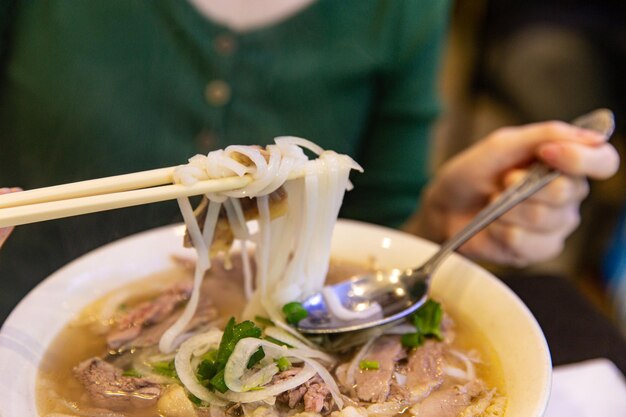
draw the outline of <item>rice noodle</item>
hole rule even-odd
[[[347,308],[343,305],[338,295],[334,292],[332,288],[324,287],[322,293],[328,307],[332,314],[341,320],[349,321],[352,320],[365,319],[376,315],[382,313],[381,306],[377,303],[373,303],[363,310],[357,311]]]
[[[317,349],[308,341],[304,342],[304,341],[281,329],[276,327],[268,327],[264,330],[266,335],[283,342],[301,351],[305,354],[312,358],[320,359],[330,364],[332,364],[336,362],[335,358]]]
[[[209,253],[220,208],[224,207],[234,237],[243,243],[241,251],[244,271],[244,291],[249,300],[246,314],[266,314],[277,326],[267,330],[276,338],[296,348],[289,350],[289,357],[306,362],[303,370],[298,373],[299,379],[289,378],[292,384],[318,373],[330,389],[336,404],[341,408],[343,402],[336,383],[324,366],[311,358],[317,358],[329,363],[335,363],[332,357],[312,348],[294,328],[286,324],[281,312],[282,306],[289,302],[301,300],[308,295],[322,290],[328,269],[332,233],[345,191],[351,187],[348,178],[351,169],[362,171],[361,167],[349,157],[328,151],[305,139],[294,137],[279,137],[264,150],[249,146],[232,146],[205,155],[197,155],[190,159],[189,164],[175,168],[174,180],[189,186],[202,179],[249,175],[253,180],[240,189],[218,193],[206,194],[209,201],[204,227],[202,233],[187,198],[179,198],[179,205],[191,240],[198,254],[194,279],[194,289],[184,312],[175,324],[165,332],[159,343],[160,350],[165,353],[174,351],[183,330],[194,314],[198,303],[199,291],[203,276],[210,267]],[[267,400],[280,388],[272,388],[261,383],[267,381],[278,369],[269,362],[260,370],[250,373],[242,363],[236,362],[238,373],[231,373],[226,385],[231,389],[224,394],[213,394],[197,382],[192,370],[192,361],[196,351],[204,339],[194,336],[182,344],[175,360],[177,372],[186,388],[199,398],[213,404],[216,399],[244,402]],[[259,232],[250,236],[238,198],[257,198]],[[279,219],[271,220],[268,195],[282,186],[288,191],[287,213]],[[256,278],[252,278],[245,242],[249,240],[255,242]],[[278,352],[276,345],[255,339],[255,343],[269,351]],[[241,392],[247,384],[264,385],[261,391]],[[302,149],[306,149],[318,155],[317,159],[309,160]],[[376,312],[370,308],[356,314],[363,317]],[[251,343],[237,343],[235,351]]]
[[[196,311],[199,301],[200,289],[205,272],[210,268],[210,261],[208,248],[205,244],[202,233],[193,215],[193,211],[188,198],[179,198],[178,201],[182,214],[195,247],[197,248],[198,256],[194,276],[194,283],[192,293],[183,313],[179,318],[162,336],[159,342],[159,348],[164,353],[170,353],[175,350],[177,340],[191,320]]]

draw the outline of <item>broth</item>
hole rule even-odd
[[[108,352],[105,335],[97,332],[98,310],[120,292],[125,292],[132,295],[124,303],[127,308],[153,297],[166,286],[175,282],[190,278],[192,273],[188,268],[178,266],[169,270],[153,275],[121,288],[91,304],[82,311],[77,318],[66,326],[51,344],[42,361],[37,381],[37,406],[40,415],[44,416],[54,413],[71,414],[74,407],[93,406],[85,389],[73,374],[73,368],[82,361],[93,356],[105,357]],[[476,364],[477,375],[491,387],[497,388],[499,394],[505,394],[505,386],[500,364],[497,357],[476,325],[469,320],[456,314],[451,306],[444,306],[455,322],[455,348],[466,350],[474,349],[480,352],[481,363]],[[220,294],[212,300],[219,312],[221,329],[227,319],[233,316],[239,319],[245,305],[240,268],[236,263],[231,271],[226,271],[220,262],[216,262],[204,281],[203,287],[209,294]],[[341,281],[368,268],[346,262],[334,260],[331,264],[328,277],[329,283]],[[159,415],[156,405],[151,407],[112,415],[143,417]]]

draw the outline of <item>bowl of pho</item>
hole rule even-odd
[[[434,276],[429,301],[403,323],[335,347],[298,333],[293,326],[307,314],[298,301],[327,284],[351,278],[355,273],[416,266],[437,250],[436,244],[396,230],[337,218],[344,192],[351,187],[347,175],[360,167],[350,159],[297,138],[279,138],[267,148],[235,147],[193,158],[175,173],[175,180],[187,186],[203,179],[249,174],[253,179],[245,189],[206,195],[194,209],[186,197],[178,201],[186,224],[162,227],[113,242],[79,258],[44,280],[17,306],[0,330],[0,417],[70,416],[261,417],[475,416],[540,417],[544,412],[550,387],[551,365],[547,343],[536,321],[518,297],[486,270],[459,255],[451,256]],[[305,148],[319,156],[311,161],[301,149]]]

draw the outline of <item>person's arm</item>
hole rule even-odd
[[[404,229],[435,241],[443,241],[459,230],[506,187],[524,175],[523,167],[537,157],[564,174],[522,203],[512,209],[460,248],[461,252],[472,257],[503,264],[522,266],[554,257],[562,250],[565,240],[578,225],[580,203],[588,193],[587,178],[604,179],[613,175],[619,167],[619,156],[603,135],[561,122],[547,122],[499,129],[447,162],[426,189],[421,212],[416,213]]]
[[[6,228],[0,228],[0,250],[4,244],[14,228],[12,227],[8,227]],[[21,190],[18,188],[0,188],[0,195],[5,194],[12,192],[16,192]]]

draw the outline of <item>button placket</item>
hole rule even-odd
[[[232,99],[233,91],[231,86],[230,71],[233,59],[238,47],[238,43],[235,35],[228,32],[226,32],[215,35],[210,44],[213,51],[212,55],[216,69],[215,78],[207,80],[204,91],[204,97],[206,102],[211,108],[210,112],[211,126],[199,133],[196,142],[199,149],[204,152],[219,145],[220,139],[224,134],[225,125],[225,116],[228,106]]]

